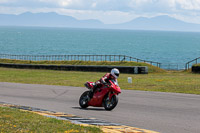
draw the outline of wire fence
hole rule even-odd
[[[169,64],[165,63],[162,63],[160,67],[161,68],[167,70],[185,70],[185,64],[183,63],[167,63]]]
[[[125,61],[129,61],[142,62],[146,63],[159,67],[161,66],[161,63],[157,62],[144,60],[136,58],[130,56],[122,55],[18,55],[4,54],[0,54],[0,59],[8,59],[21,60],[38,61],[101,61],[114,62]]]
[[[200,57],[199,57],[197,58],[196,58],[190,61],[185,64],[185,69],[187,70],[191,68],[192,66],[192,65],[200,63]]]

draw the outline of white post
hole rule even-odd
[[[138,74],[138,67],[136,65],[134,68],[134,74]]]
[[[132,77],[128,77],[128,83],[131,83],[132,85]]]

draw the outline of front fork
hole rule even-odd
[[[111,91],[108,93],[109,100],[110,102],[113,95],[117,95],[115,92]]]

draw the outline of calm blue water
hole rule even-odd
[[[200,57],[200,33],[184,32],[174,32],[152,31],[111,30],[89,29],[81,29],[59,28],[50,28],[16,27],[0,27],[0,54],[40,55],[65,54],[119,54],[126,55],[146,60],[150,60],[160,62],[164,65],[173,64],[179,64],[179,66],[183,65],[183,68],[186,62],[198,57]]]

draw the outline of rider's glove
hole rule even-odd
[[[103,81],[101,82],[105,85],[107,85],[107,82]]]

